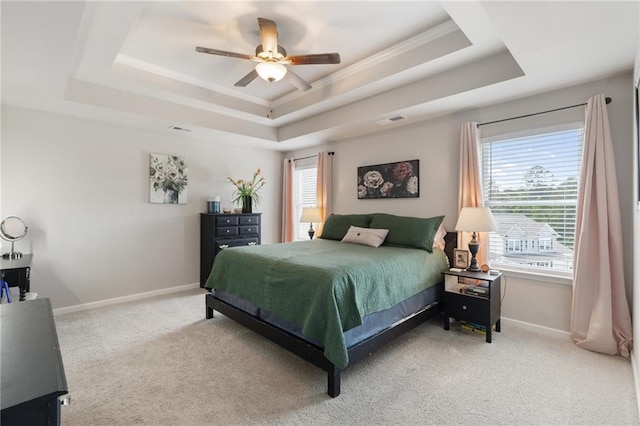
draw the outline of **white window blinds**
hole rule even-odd
[[[580,123],[561,130],[510,138],[495,138],[483,140],[481,153],[482,159],[482,181],[485,205],[491,209],[498,228],[497,232],[490,234],[489,255],[491,266],[515,269],[524,269],[563,276],[569,276],[573,268],[573,253],[575,234],[577,200],[583,141],[583,129]]]
[[[308,233],[310,223],[300,223],[299,219],[302,213],[302,209],[306,207],[314,207],[318,204],[316,200],[317,194],[317,164],[302,166],[296,165],[295,176],[296,188],[296,208],[295,219],[297,222],[295,229],[295,240],[309,240]]]

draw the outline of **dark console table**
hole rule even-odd
[[[0,366],[2,373],[0,377],[0,405],[1,409],[0,422],[1,426],[22,425],[60,425],[60,396],[68,393],[68,389],[53,316],[49,299],[36,299],[20,303],[0,304],[1,341],[0,350]]]
[[[0,278],[7,282],[10,288],[11,287],[19,286],[19,300],[21,301],[25,300],[25,294],[30,291],[30,269],[32,257],[32,254],[26,254],[19,258],[15,259],[10,259],[2,258],[0,261]]]

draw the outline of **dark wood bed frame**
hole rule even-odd
[[[308,361],[327,372],[328,382],[328,396],[337,397],[340,393],[341,369],[337,367],[324,356],[323,348],[307,341],[289,332],[271,324],[228,303],[209,293],[205,296],[206,304],[206,318],[211,319],[214,315],[214,310],[219,312]],[[356,344],[348,349],[349,363],[346,368],[371,355],[380,348],[424,322],[435,314],[439,313],[440,302],[435,302],[392,326]],[[445,239],[447,244],[445,251],[451,262],[453,250],[456,246],[457,233],[447,233]]]

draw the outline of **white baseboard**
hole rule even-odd
[[[66,314],[67,313],[82,311],[98,308],[120,303],[142,299],[150,297],[162,295],[189,290],[192,289],[199,288],[199,283],[195,283],[162,289],[141,293],[119,297],[93,302],[54,309],[53,310],[54,315]]]
[[[509,323],[516,324],[523,327],[533,331],[542,332],[549,335],[559,336],[566,337],[570,337],[570,332],[558,329],[548,327],[526,322],[505,317],[501,317],[501,323]]]

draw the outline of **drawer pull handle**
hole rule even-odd
[[[465,310],[467,310],[467,306],[466,305],[462,305],[462,309]]]
[[[249,246],[253,246],[256,245],[256,242],[249,242],[248,244]]]
[[[252,232],[252,229],[251,228],[247,228],[247,232],[250,233]]]
[[[228,229],[227,228],[226,233],[229,233],[231,231]]]
[[[229,247],[229,245],[224,244],[226,245],[222,245],[218,246],[221,248],[219,249],[225,249]]]
[[[251,223],[252,221],[252,219],[248,219],[248,222]]]

